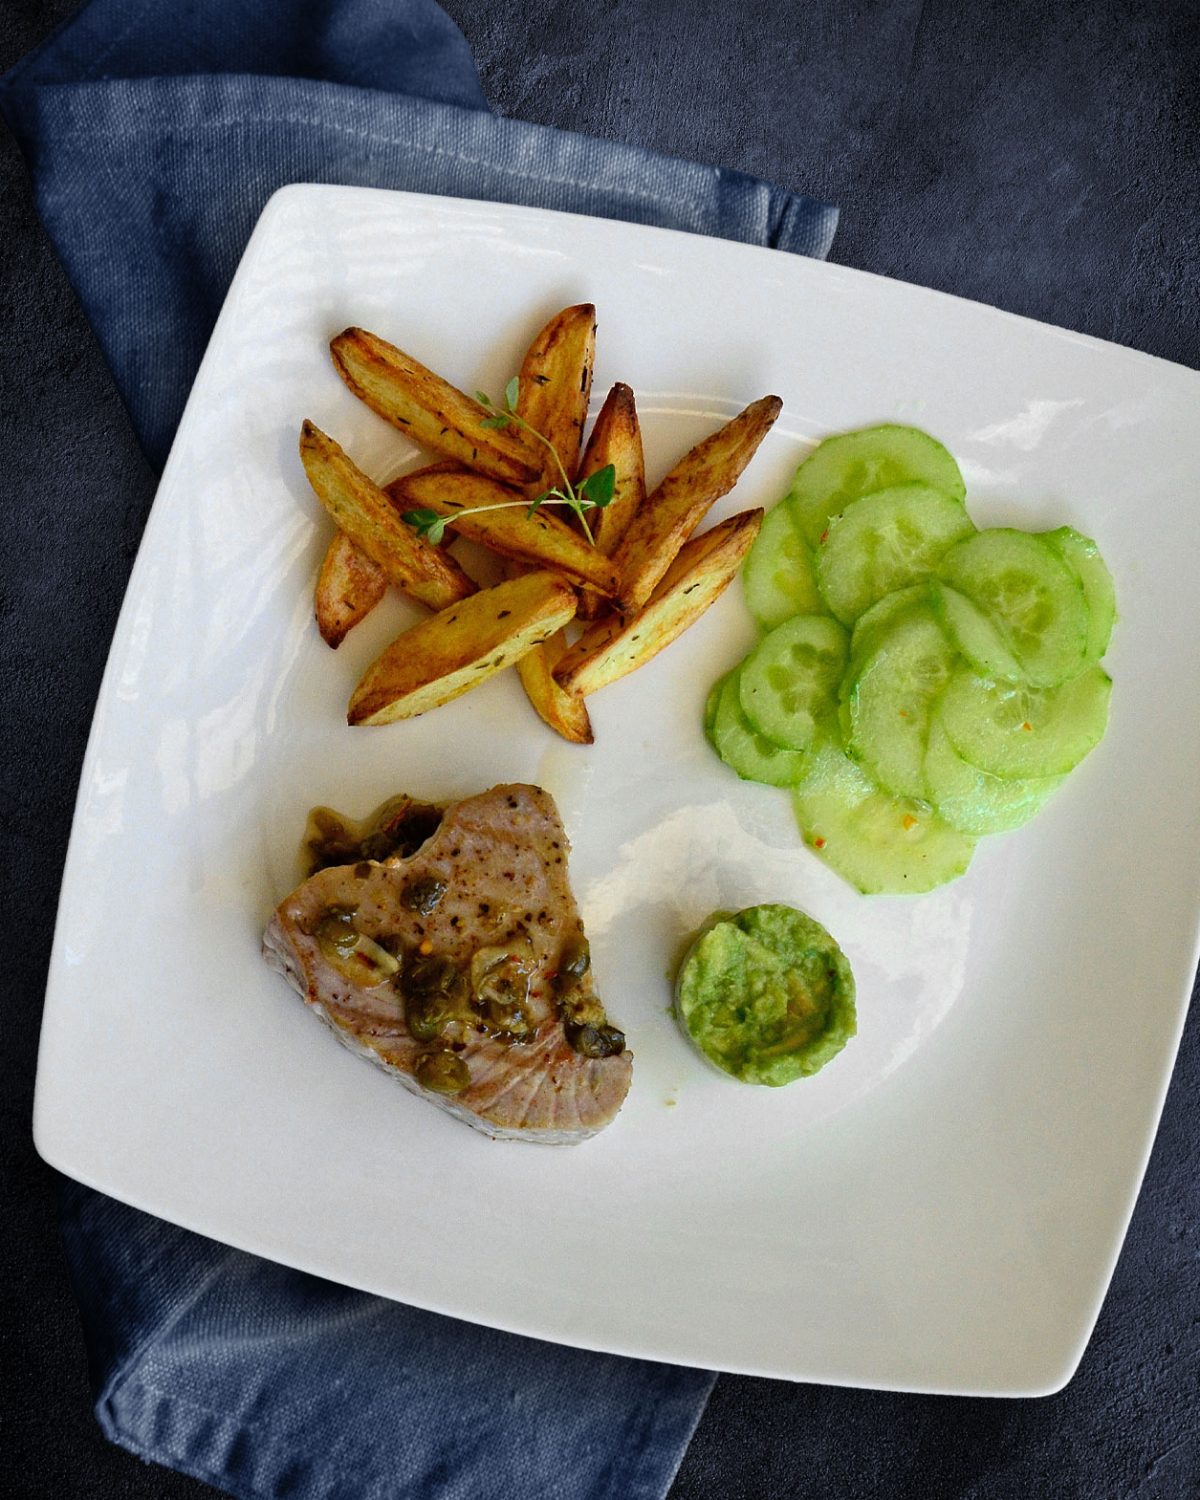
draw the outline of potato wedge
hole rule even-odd
[[[502,481],[518,485],[536,483],[541,471],[540,446],[525,438],[513,424],[499,431],[482,425],[490,416],[485,408],[398,348],[361,328],[351,327],[330,341],[333,363],[351,392],[422,447]]]
[[[580,304],[563,309],[549,320],[530,345],[519,372],[518,414],[554,447],[567,477],[573,476],[577,467],[590,396],[595,349],[596,312],[593,304]],[[538,487],[542,489],[563,485],[563,478],[551,454],[542,448],[542,464]]]
[[[618,382],[611,389],[596,419],[578,470],[577,478],[581,481],[611,463],[615,471],[614,495],[607,508],[588,511],[588,520],[598,549],[606,556],[612,556],[645,498],[644,455],[634,394],[629,386]],[[596,618],[603,610],[603,603],[595,594],[585,593],[581,599],[579,617],[585,619]]]
[[[529,701],[543,722],[571,743],[590,744],[595,740],[585,703],[581,696],[565,691],[554,679],[552,672],[568,648],[565,630],[560,629],[540,645],[536,646],[517,662],[517,670]],[[508,560],[505,564],[505,577],[516,578],[528,571],[523,564]]]
[[[589,626],[562,659],[554,675],[565,690],[587,696],[645,664],[686,630],[715,601],[732,580],[760,528],[764,512],[756,508],[736,515],[685,543],[643,610],[628,621],[612,615]]]
[[[352,725],[381,724],[415,716],[454,699],[510,665],[567,623],[575,614],[576,596],[569,584],[550,572],[537,571],[483,590],[404,631],[367,670],[351,697],[347,721]]]
[[[343,531],[338,530],[329,544],[318,577],[315,592],[315,614],[321,636],[335,650],[351,628],[368,615],[387,591],[387,579],[381,567],[358,547]]]
[[[520,368],[517,413],[552,445],[567,476],[573,476],[578,463],[590,395],[595,348],[595,307],[589,303],[560,310],[539,332],[528,349]],[[564,631],[560,631],[522,657],[516,667],[527,696],[541,719],[569,742],[587,744],[594,742],[590,719],[582,696],[565,692],[553,679],[553,669],[568,647]],[[543,470],[535,490],[562,486],[563,477],[552,454],[543,449]],[[510,559],[505,570],[513,578],[525,570],[525,565]],[[581,594],[580,609],[587,600],[600,601],[601,595],[588,592]]]
[[[339,528],[382,569],[389,582],[431,608],[440,609],[475,592],[476,586],[451,555],[429,544],[399,518],[387,495],[361,472],[334,440],[307,420],[303,424],[300,442],[300,457],[314,491]]]
[[[528,698],[541,719],[564,739],[576,744],[592,744],[594,739],[590,718],[583,696],[562,687],[553,676],[554,669],[568,648],[565,634],[560,630],[518,660],[517,670]]]
[[[620,579],[618,604],[624,615],[635,614],[646,603],[682,546],[714,502],[733,488],[782,409],[782,403],[777,396],[767,396],[751,404],[738,416],[690,450],[670,472],[635,515],[613,557]]]
[[[525,499],[519,492],[459,466],[439,464],[400,477],[388,486],[387,494],[399,515],[414,509],[428,509],[453,519],[455,533],[480,543],[499,554],[541,568],[551,569],[576,583],[587,584],[608,596],[616,592],[617,576],[613,563],[545,507],[528,517]],[[457,513],[471,507],[491,505],[507,507],[459,517]]]

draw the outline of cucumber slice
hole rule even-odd
[[[882,789],[901,797],[926,798],[925,763],[931,713],[958,666],[958,658],[927,603],[916,603],[885,628],[881,627],[875,648],[860,667],[847,698],[850,725],[847,746]]]
[[[948,585],[932,581],[930,587],[930,597],[933,609],[948,638],[977,673],[984,676],[1012,681],[1021,681],[1024,675],[1017,660],[1006,644],[993,620],[965,595]]]
[[[1115,584],[1096,543],[1069,526],[1040,534],[1063,558],[1074,571],[1082,586],[1089,613],[1088,633],[1084,656],[1088,664],[1098,663],[1105,655],[1117,617]]]
[[[939,816],[952,827],[976,836],[1007,831],[1019,827],[1035,814],[1065,778],[1061,776],[1033,778],[1001,778],[983,771],[963,760],[943,728],[939,714],[935,712],[931,722],[925,765],[925,775],[930,800]]]
[[[975,847],[976,839],[947,825],[926,803],[895,797],[875,786],[854,761],[829,746],[815,753],[809,774],[793,794],[793,807],[804,840],[824,862],[863,894],[921,894],[961,875],[967,869]]]
[[[712,744],[712,735],[721,691],[726,680],[727,674],[715,682],[708,693],[705,704],[703,716],[703,724],[705,736]]]
[[[1089,623],[1088,608],[1080,580],[1056,549],[1042,538],[1011,528],[992,528],[976,533],[947,551],[938,570],[941,579],[971,599],[994,622],[1025,677],[1033,686],[1052,687],[1077,675],[1084,665]]]
[[[886,424],[826,438],[799,467],[787,500],[809,545],[816,549],[831,518],[862,496],[910,482],[922,482],[962,503],[966,490],[960,470],[949,452],[932,437],[916,428],[895,424]]]
[[[836,712],[838,687],[845,665],[848,647],[847,631],[826,614],[796,616],[771,631],[743,663],[740,679],[740,704],[753,727],[778,745],[797,750],[810,749],[821,727]]]
[[[790,507],[782,501],[769,511],[747,556],[742,575],[746,602],[757,624],[766,632],[795,615],[824,612],[824,604],[817,590],[812,555]]]
[[[808,758],[803,752],[782,748],[756,731],[741,709],[739,691],[740,668],[729,674],[722,686],[710,738],[721,759],[743,779],[774,786],[795,785],[807,771]]]
[[[933,572],[948,549],[975,530],[962,504],[928,485],[912,483],[874,493],[857,500],[830,522],[817,552],[816,572],[818,587],[830,611],[845,624],[853,624],[864,611],[887,594],[914,583]]]
[[[1069,681],[1054,688],[1038,688],[1028,684],[997,683],[979,677],[963,667],[958,670],[947,687],[941,703],[941,721],[955,749],[968,762],[999,777],[1041,777],[1065,774],[1074,768],[1100,741],[1107,726],[1112,683],[1104,670],[1093,665]]]
[[[837,728],[839,748],[843,749],[847,755],[856,760],[858,756],[851,742],[852,728],[851,707],[848,696],[840,700],[838,707]]]
[[[915,603],[927,603],[929,599],[928,584],[919,583],[886,595],[864,612],[855,623],[852,634],[848,666],[843,682],[842,696],[847,696],[859,669],[874,649],[884,629],[903,614]]]

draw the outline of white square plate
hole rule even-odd
[[[1200,376],[1142,355],[850,269],[709,238],[493,204],[304,185],[275,195],[253,235],[193,389],[130,583],[95,718],[64,881],[39,1060],[34,1137],[48,1163],[119,1198],[235,1246],[416,1305],[566,1343],[728,1370],[877,1387],[1006,1394],[1049,1392],[1070,1377],[1093,1325],[1139,1186],[1186,1009],[1198,929],[1200,657],[1195,648],[1194,582],[1200,569]],[[599,306],[598,394],[619,378],[639,393],[651,481],[700,436],[761,393],[782,395],[785,415],[736,490],[712,517],[776,499],[813,438],[878,420],[915,421],[943,439],[962,463],[976,522],[1075,526],[1098,539],[1116,577],[1122,616],[1107,663],[1116,683],[1109,736],[1041,815],[1018,834],[984,840],[966,878],[926,898],[860,898],[801,847],[785,793],[738,782],[706,749],[699,718],[709,684],[747,649],[753,631],[737,587],[653,664],[593,698],[596,746],[569,747],[535,720],[512,673],[419,720],[372,731],[345,727],[345,703],[361,670],[414,613],[393,598],[332,653],[311,624],[312,580],[330,530],[296,458],[300,421],[310,416],[380,480],[412,460],[403,439],[350,396],[329,365],[327,339],[351,322],[379,330],[463,387],[501,393],[531,335],[555,308],[584,299]],[[258,955],[263,924],[297,877],[297,844],[312,803],[362,814],[398,790],[442,801],[509,779],[539,782],[555,795],[574,843],[572,867],[602,990],[636,1052],[633,1092],[614,1126],[574,1151],[493,1143],[425,1104],[343,1050]],[[859,980],[860,1036],[818,1077],[784,1090],[743,1088],[705,1069],[668,1016],[670,971],[688,934],[711,910],[770,900],[803,906],[840,938]]]

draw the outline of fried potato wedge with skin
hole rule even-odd
[[[590,718],[583,698],[562,688],[554,679],[553,671],[569,647],[565,631],[560,629],[540,645],[536,646],[517,662],[517,671],[529,701],[542,720],[558,734],[572,743],[591,744],[594,740]],[[509,560],[505,565],[506,578],[515,578],[527,571],[522,564]]]
[[[580,304],[563,309],[550,319],[531,344],[520,367],[517,414],[547,440],[557,453],[567,477],[573,476],[577,467],[590,396],[595,350],[596,312],[593,304]],[[539,489],[561,486],[564,479],[552,455],[543,448]]]
[[[541,471],[541,456],[532,440],[525,438],[513,424],[502,430],[483,426],[491,415],[484,407],[401,350],[361,328],[351,327],[333,339],[330,346],[334,364],[348,388],[375,412],[393,424],[422,448],[465,464],[500,481],[521,485],[535,483]]]
[[[388,486],[387,495],[398,514],[414,509],[429,509],[452,520],[454,532],[497,553],[538,568],[552,569],[577,584],[587,584],[607,596],[616,593],[617,577],[613,563],[544,506],[529,517],[525,498],[518,491],[460,467],[439,464],[400,477]],[[479,506],[505,507],[460,517],[460,511]]]
[[[595,350],[595,306],[581,304],[561,310],[542,328],[528,349],[519,372],[517,413],[551,444],[567,476],[573,475],[578,463],[589,401]],[[559,631],[522,657],[516,666],[528,699],[544,723],[570,742],[588,744],[594,742],[590,719],[582,697],[565,691],[553,680],[553,669],[568,647],[564,631]],[[564,476],[550,451],[543,450],[543,471],[536,490],[562,486]],[[526,570],[526,565],[511,559],[506,564],[506,575],[513,578]],[[587,593],[581,599],[600,599],[598,595]]]
[[[594,739],[590,718],[583,697],[562,687],[553,676],[554,669],[567,650],[566,635],[560,630],[540,645],[535,647],[517,662],[517,670],[528,698],[541,719],[564,739],[576,744],[592,744]]]
[[[618,382],[611,388],[597,417],[578,469],[577,480],[581,481],[610,464],[615,468],[614,497],[606,508],[589,512],[588,517],[597,547],[607,556],[612,556],[646,497],[643,446],[634,393],[628,385]]]
[[[383,597],[388,586],[387,579],[381,567],[358,547],[343,531],[338,530],[329,544],[318,576],[315,593],[315,614],[321,636],[335,650],[349,631],[370,613]]]
[[[606,556],[612,556],[645,500],[644,454],[634,394],[630,386],[617,382],[611,389],[596,419],[578,470],[578,482],[610,464],[614,467],[614,493],[608,507],[588,511],[588,520],[598,549]],[[602,601],[589,592],[581,598],[579,617],[585,619],[596,618],[603,610]]]
[[[566,624],[575,614],[576,596],[569,584],[550,572],[536,571],[481,591],[404,631],[367,670],[351,697],[347,720],[352,725],[375,725],[413,717],[455,699],[515,662]]]
[[[635,515],[613,557],[620,579],[618,606],[625,615],[638,612],[648,600],[682,546],[715,501],[732,490],[781,411],[782,403],[777,396],[767,396],[751,404],[729,423],[691,449],[670,472]]]
[[[307,420],[303,424],[300,442],[300,457],[312,487],[337,526],[381,568],[388,581],[432,609],[440,609],[475,592],[476,586],[451,555],[429,544],[400,519],[386,493],[376,486],[352,461],[333,439]]]
[[[714,602],[732,580],[761,525],[765,511],[756,508],[736,515],[685,543],[641,613],[626,620],[611,615],[590,625],[565,655],[556,670],[556,680],[567,690],[588,696],[644,665],[685,631]]]

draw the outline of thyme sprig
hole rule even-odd
[[[403,513],[402,519],[434,545],[441,544],[446,528],[468,515],[508,508],[524,507],[530,518],[544,505],[565,505],[577,515],[588,542],[594,546],[595,540],[587,519],[586,511],[606,508],[612,501],[615,491],[615,468],[611,463],[573,484],[554,445],[523,418],[517,410],[520,393],[519,377],[514,376],[505,387],[505,407],[498,407],[486,393],[477,390],[475,399],[490,413],[480,425],[487,430],[503,430],[512,423],[549,450],[562,482],[543,491],[531,501],[519,500],[495,503],[463,509],[450,516],[443,516],[430,509],[415,509]]]

